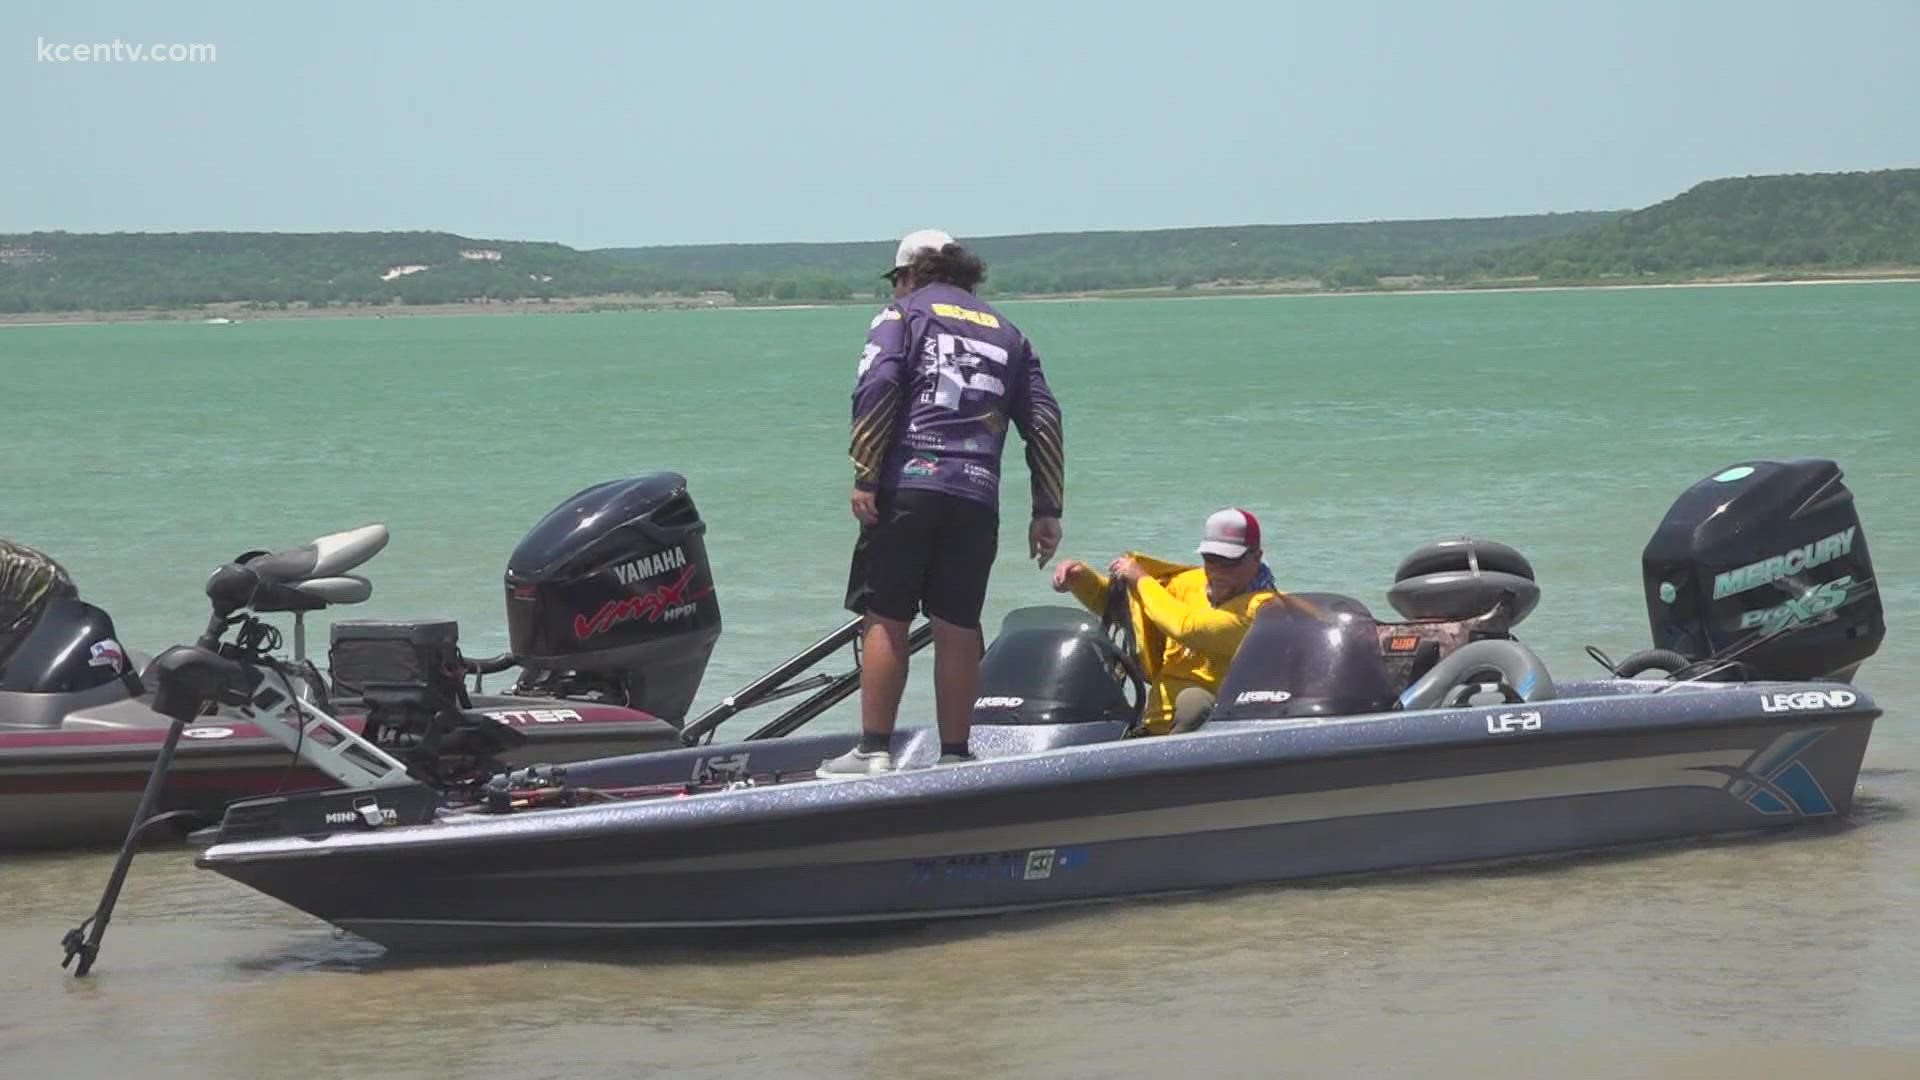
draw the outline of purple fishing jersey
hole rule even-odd
[[[966,290],[936,283],[890,303],[872,322],[853,395],[851,453],[857,488],[869,491],[920,489],[956,495],[997,507],[1001,460],[1009,419],[1024,439],[1035,516],[1059,516],[1064,506],[1064,451],[1061,413],[1028,340],[1009,320]]]

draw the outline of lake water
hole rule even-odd
[[[6,1076],[417,1077],[1058,1074],[1719,1076],[1920,1076],[1920,739],[1911,727],[1920,681],[1920,379],[1920,285],[1850,285],[1007,305],[1036,343],[1066,414],[1069,484],[1063,555],[1103,562],[1129,548],[1182,556],[1209,510],[1233,502],[1259,513],[1282,588],[1346,592],[1383,611],[1395,563],[1421,542],[1470,532],[1511,543],[1533,559],[1545,597],[1519,632],[1557,672],[1597,673],[1585,644],[1622,656],[1648,643],[1638,555],[1669,503],[1691,482],[1744,458],[1818,456],[1839,460],[1858,499],[1886,608],[1889,638],[1858,678],[1884,705],[1851,823],[1784,838],[1677,845],[1505,867],[1264,888],[806,946],[408,964],[193,867],[184,849],[153,850],[137,862],[95,975],[77,982],[58,967],[60,935],[91,909],[112,859],[105,852],[6,857],[0,864],[0,1056]],[[506,648],[501,572],[516,541],[550,507],[591,482],[663,469],[683,472],[706,521],[725,625],[697,710],[836,625],[854,525],[846,507],[848,394],[869,309],[0,328],[8,420],[0,426],[0,533],[54,554],[132,646],[150,652],[199,632],[204,573],[225,558],[376,520],[393,528],[392,545],[369,566],[375,598],[342,617],[457,617],[470,656]],[[987,625],[1015,606],[1056,602],[1012,518],[993,582]],[[931,716],[931,664],[919,663],[906,699],[908,723]],[[1027,483],[1016,440],[1007,457],[1012,506]],[[816,723],[852,729],[851,702]]]

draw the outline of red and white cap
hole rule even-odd
[[[1259,549],[1261,542],[1260,526],[1253,514],[1238,508],[1218,510],[1207,519],[1202,542],[1197,549],[1200,554],[1212,554],[1230,558],[1239,558],[1252,549]]]

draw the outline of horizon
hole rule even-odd
[[[957,237],[963,242],[1062,236],[1125,235],[1218,230],[1333,227],[1485,221],[1517,218],[1629,213],[1642,207],[1609,209],[1553,211],[1528,214],[1492,214],[1470,217],[1383,219],[1299,222],[1244,222],[1204,225],[1130,229],[1052,230]],[[280,237],[358,235],[443,235],[476,242],[488,242],[572,245],[544,238],[470,234],[423,228],[397,228],[353,230],[235,229],[126,229],[102,231],[63,229],[0,232],[0,238],[40,235],[98,236],[255,235]],[[858,245],[896,242],[896,237],[870,237],[837,240],[803,241],[775,239],[752,241],[672,243],[574,247],[576,251],[633,250],[660,248]]]
[[[878,19],[862,8],[754,12],[751,34],[733,13],[589,2],[475,18],[467,6],[336,3],[321,18],[224,2],[176,12],[118,0],[83,6],[37,0],[0,12],[0,94],[29,105],[15,120],[21,154],[0,177],[0,233],[429,232],[591,249],[878,242],[928,224],[971,238],[1479,219],[1643,209],[1714,178],[1902,169],[1920,162],[1920,134],[1901,103],[1920,99],[1920,70],[1903,53],[1920,34],[1920,5],[1833,4],[1813,14],[1717,2],[1675,7],[1637,0],[1594,14],[1486,2],[1439,9],[1233,5],[1198,18],[1156,9],[1109,9],[1096,24],[1030,5],[983,3],[962,18],[916,10]]]

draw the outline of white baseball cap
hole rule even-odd
[[[935,229],[921,229],[908,234],[900,242],[897,248],[894,263],[894,269],[904,268],[910,263],[914,255],[923,250],[939,251],[948,245],[956,243],[954,238],[946,232]]]

